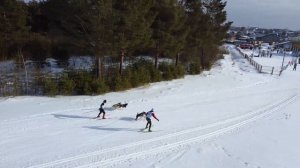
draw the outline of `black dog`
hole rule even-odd
[[[128,103],[123,104],[121,103],[116,103],[118,104],[114,104],[112,107],[116,109],[119,108],[126,108],[128,104]]]
[[[146,117],[146,112],[140,112],[142,113],[137,113],[136,115],[136,119],[134,120],[138,120],[139,118]]]

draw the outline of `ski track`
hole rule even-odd
[[[53,111],[47,113],[39,114],[32,115],[25,118],[5,120],[1,121],[0,125],[2,129],[3,128],[8,128],[12,127],[9,125],[14,124],[14,125],[21,122],[30,122],[30,121],[44,117],[50,116],[53,117],[52,115],[54,115],[58,113],[63,115],[64,114],[67,112],[72,111],[84,111],[81,113],[77,113],[80,114],[84,114],[92,112],[97,111],[97,109],[91,108],[83,108],[79,109],[78,108],[74,109],[69,109],[65,110]],[[262,84],[268,82],[259,82],[252,84],[238,87],[223,91],[224,92],[232,92],[237,90],[244,89],[251,87],[253,87],[257,85],[257,83]],[[200,102],[200,104],[215,103],[217,100],[217,102],[226,100],[228,97],[224,98],[219,98],[216,100],[204,100]],[[243,95],[238,95],[240,96],[234,96],[230,98],[235,98],[237,99],[241,97],[243,97]],[[272,91],[266,91],[266,93],[271,92],[275,92],[271,90]],[[194,96],[199,94],[200,93],[195,93]],[[102,125],[105,126],[110,125],[108,124],[106,125]],[[213,94],[217,94],[219,93],[215,93]],[[256,95],[256,92],[255,94],[252,95]],[[276,92],[278,92],[277,90]],[[260,92],[259,94],[261,94]]]
[[[176,151],[176,153],[174,153],[168,154],[170,155],[165,158],[161,158],[157,161],[152,164],[151,167],[158,168],[162,168],[177,160],[183,156],[184,156],[185,153],[189,150],[191,149],[187,148],[185,149]]]
[[[163,152],[171,149],[178,148],[185,146],[192,143],[199,142],[203,142],[207,140],[236,130],[244,126],[252,123],[258,120],[268,116],[277,111],[285,107],[299,98],[299,94],[294,94],[275,103],[270,104],[262,107],[254,111],[244,115],[222,121],[206,125],[207,126],[201,126],[165,135],[158,137],[118,146],[88,153],[82,154],[75,156],[61,159],[50,162],[32,166],[27,168],[39,168],[58,167],[62,167],[66,168],[71,167],[83,168],[90,167],[96,167],[113,166],[122,163],[129,159],[135,159],[140,158],[146,155],[150,155]],[[151,146],[151,143],[154,143],[159,146]],[[145,149],[148,145],[149,149]],[[188,136],[193,133],[191,137]],[[174,143],[171,141],[175,139]]]

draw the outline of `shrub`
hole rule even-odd
[[[184,77],[185,73],[185,70],[184,66],[180,65],[177,65],[175,68],[175,74],[176,74],[175,78],[180,78]]]
[[[150,72],[145,68],[147,67],[142,67],[138,69],[138,75],[139,81],[142,85],[147,84],[151,82],[150,76]]]
[[[162,80],[162,76],[160,71],[153,66],[152,67],[150,70],[150,74],[151,82],[158,82]]]
[[[62,76],[60,88],[60,93],[64,95],[72,95],[74,91],[75,86],[75,82],[67,76],[69,75],[67,74],[65,74]]]
[[[164,80],[169,80],[173,79],[173,75],[172,71],[171,66],[166,63],[160,63],[159,68],[159,69],[162,73],[162,76]]]
[[[195,63],[190,63],[189,66],[189,72],[188,70],[189,74],[196,75],[194,74],[199,74],[201,72],[200,65],[201,64],[197,63],[193,62]]]
[[[132,72],[132,76],[130,76],[130,83],[132,87],[137,87],[141,85],[141,82],[139,81],[138,72],[134,71]]]
[[[91,85],[93,93],[98,94],[103,94],[109,91],[110,89],[107,85],[105,81],[104,80],[100,80],[96,79],[92,81]]]
[[[92,93],[92,88],[89,82],[87,81],[85,81],[83,85],[82,93],[80,94],[85,95],[92,95],[93,91]]]
[[[49,96],[53,96],[58,94],[58,85],[56,81],[54,79],[47,77],[46,79],[45,77],[44,86],[44,90],[45,94]]]
[[[93,75],[86,71],[79,71],[77,72],[73,72],[69,73],[70,78],[75,82],[75,90],[76,94],[83,95],[88,94],[92,94],[92,89],[90,85],[91,85],[93,79]]]
[[[128,89],[132,88],[131,81],[130,83],[130,78],[126,77],[127,76],[122,76],[123,89],[125,90]]]

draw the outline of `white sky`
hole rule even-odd
[[[299,18],[300,12],[300,0],[227,0],[227,5],[226,10],[228,15],[227,16],[228,20],[234,22],[233,25],[236,26],[255,26],[267,28],[288,28],[294,30],[300,30],[300,22]]]

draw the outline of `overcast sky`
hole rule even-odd
[[[227,17],[229,21],[234,21],[233,26],[253,26],[265,28],[288,28],[292,30],[300,30],[300,0],[227,0],[227,5],[226,9],[227,13]]]

